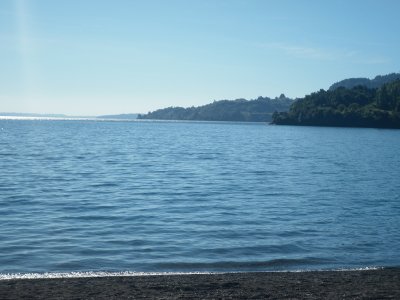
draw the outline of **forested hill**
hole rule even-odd
[[[186,108],[180,107],[170,107],[154,111],[144,115],[139,115],[137,119],[181,120],[191,120],[214,121],[234,121],[257,122],[270,122],[272,119],[272,114],[276,111],[280,112],[288,110],[293,101],[282,94],[279,98],[271,99],[267,97],[260,97],[254,100],[239,99],[235,100],[220,100],[203,106]]]
[[[369,88],[379,88],[383,85],[394,81],[400,79],[400,73],[392,73],[390,74],[381,76],[377,76],[373,79],[372,80],[367,78],[352,78],[343,80],[336,83],[330,86],[329,90],[334,90],[340,87],[344,87],[350,89],[360,85]]]
[[[340,87],[334,90],[330,90],[326,91],[322,90],[297,100],[290,108],[289,112],[274,113],[272,123],[282,125],[300,125],[323,126],[360,127],[391,128],[400,128],[400,80],[397,80],[386,84],[377,89],[370,89],[364,86],[358,86],[351,89]]]

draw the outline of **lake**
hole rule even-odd
[[[348,269],[400,265],[400,130],[275,126],[254,123],[168,122],[145,121],[123,122],[83,120],[3,120],[0,125],[0,273],[118,271],[147,272],[208,272]]]

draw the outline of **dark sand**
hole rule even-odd
[[[172,275],[150,276],[116,277],[83,278],[45,279],[18,279],[0,281],[0,299],[354,299],[400,299],[400,268],[389,268],[381,270],[353,271],[342,271],[338,272],[326,271],[315,272],[263,273],[237,273],[200,275]]]

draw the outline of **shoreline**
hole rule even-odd
[[[400,299],[400,266],[387,268],[368,270],[318,271],[284,272],[259,272],[179,274],[147,275],[132,276],[53,278],[19,279],[8,279],[0,280],[0,299],[130,299],[134,298],[163,299],[188,299],[192,298],[211,299],[242,299],[289,298],[312,299],[362,299],[366,298],[393,299]]]
[[[60,272],[30,272],[4,273],[0,273],[0,282],[4,280],[42,279],[53,279],[76,278],[88,278],[111,277],[128,277],[151,276],[173,276],[196,275],[216,275],[248,273],[250,274],[255,273],[296,273],[319,272],[330,272],[359,271],[382,270],[388,268],[398,268],[396,267],[374,266],[368,266],[370,267],[327,269],[300,269],[274,270],[260,271],[256,270],[252,271],[177,271],[82,271]]]

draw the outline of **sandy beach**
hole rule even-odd
[[[218,274],[172,275],[85,278],[36,279],[16,279],[0,281],[0,299],[400,299],[400,268],[387,268],[376,270],[350,271],[277,272],[234,273]]]

